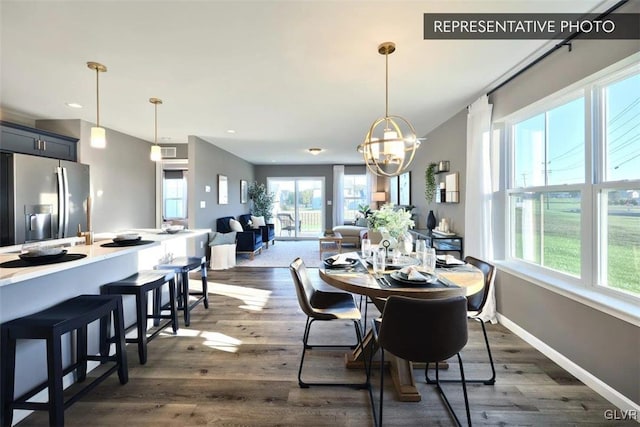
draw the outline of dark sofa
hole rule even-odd
[[[256,230],[260,230],[263,244],[267,250],[270,242],[275,245],[275,224],[266,224],[265,226],[261,226]],[[244,231],[254,230],[249,223],[251,219],[251,214],[243,214],[238,217],[238,220],[242,226]]]
[[[262,234],[260,230],[255,231],[251,230],[249,231],[245,231],[237,232],[236,247],[236,253],[247,253],[250,255],[250,259],[253,259],[255,254],[261,252],[263,247]],[[229,221],[236,218],[229,216],[216,219],[216,229],[218,232],[227,233],[233,231],[230,227]]]

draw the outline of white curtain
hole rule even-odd
[[[486,95],[481,97],[469,107],[467,121],[467,146],[465,220],[465,254],[490,262],[493,257],[492,208],[492,167],[497,165],[491,165],[491,123],[492,107]],[[477,316],[483,320],[497,323],[495,312],[495,293],[493,284],[491,284],[488,299],[482,312]]]
[[[369,206],[372,211],[378,208],[378,202],[373,201],[373,194],[377,192],[377,177],[367,166],[366,171],[367,191],[367,195],[369,202]]]
[[[344,165],[334,165],[333,168],[333,226],[343,225],[344,221]]]

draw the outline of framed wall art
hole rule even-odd
[[[246,180],[240,180],[240,202],[244,204],[248,202],[248,184]]]
[[[218,204],[228,204],[228,179],[226,175],[222,175],[220,173],[218,176]]]

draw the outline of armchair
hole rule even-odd
[[[251,230],[255,232],[256,230],[260,231],[262,238],[262,242],[267,250],[270,242],[275,243],[275,228],[274,224],[267,224],[263,226],[259,226],[258,228],[254,228],[248,223],[251,219],[251,214],[243,214],[238,217],[238,220],[242,226],[245,231]]]
[[[236,249],[236,253],[246,253],[250,254],[250,259],[253,259],[255,254],[261,252],[263,244],[262,237],[260,230],[257,232],[251,231],[238,231],[236,240],[237,244]],[[216,229],[218,232],[227,233],[233,231],[230,226],[229,221],[234,218],[230,216],[226,217],[216,219]]]
[[[288,231],[289,236],[291,235],[291,231],[297,230],[299,233],[301,230],[301,220],[297,220],[297,228],[295,221],[293,217],[290,213],[278,213],[277,218],[280,223],[280,235],[282,235],[282,231]]]

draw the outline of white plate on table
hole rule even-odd
[[[413,280],[409,279],[407,275],[399,271],[394,271],[390,273],[390,277],[395,280],[401,283],[409,285],[424,285],[433,282],[437,280],[437,276],[426,272],[419,272],[423,276],[423,280]]]

